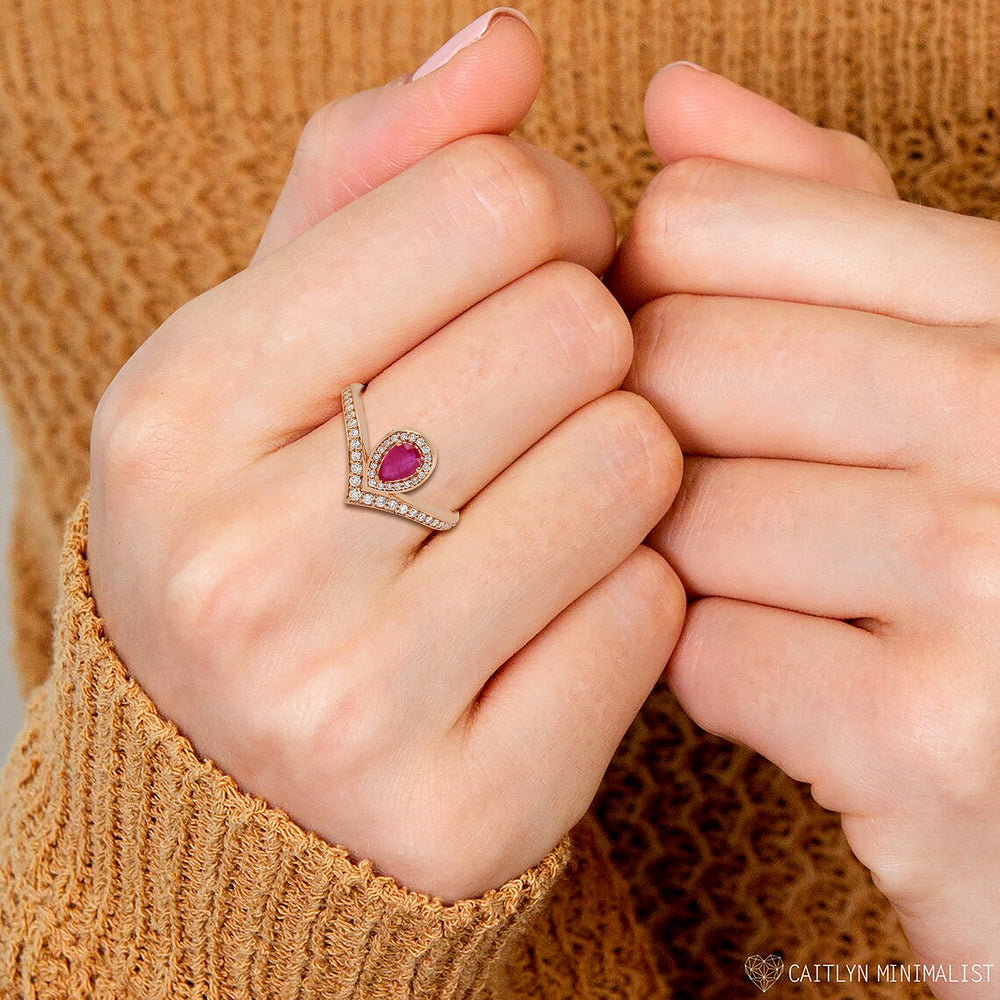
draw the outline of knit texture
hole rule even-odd
[[[366,927],[405,969],[435,969],[441,996],[476,984],[496,997],[728,997],[756,995],[741,969],[747,954],[781,952],[787,961],[883,964],[909,955],[892,912],[846,847],[836,818],[814,806],[807,791],[758,757],[698,732],[663,689],[654,693],[623,743],[578,840],[571,876],[558,881],[555,855],[517,889],[448,913],[393,886],[239,791],[189,748],[124,676],[87,601],[82,519],[70,531],[59,642],[51,646],[62,529],[86,487],[88,424],[97,401],[116,369],[174,308],[246,264],[283,180],[301,125],[322,102],[407,72],[482,8],[465,0],[189,0],[181,5],[139,0],[12,0],[0,8],[0,380],[21,463],[12,562],[18,668],[25,693],[37,690],[2,786],[0,993],[32,995],[18,976],[33,978],[38,995],[330,995],[327,978],[369,938],[335,936]],[[609,200],[621,229],[657,167],[641,128],[642,95],[650,75],[671,58],[693,59],[818,122],[862,134],[887,159],[903,197],[954,211],[995,216],[1000,139],[995,81],[1000,80],[1000,22],[980,0],[525,0],[547,61],[544,89],[521,134],[583,168]],[[871,983],[865,995],[905,1000],[929,995],[923,987]],[[785,983],[783,996],[832,996],[825,985]],[[340,928],[337,915],[349,912],[359,924]],[[515,930],[537,911],[529,935]]]
[[[28,718],[0,785],[0,990],[40,996],[173,997],[468,997],[481,994],[490,969],[551,889],[569,854],[567,839],[533,870],[478,899],[446,904],[409,891],[296,826],[283,813],[241,793],[232,780],[197,754],[171,724],[163,720],[117,659],[95,613],[85,563],[86,502],[71,525],[63,559],[63,592],[58,625],[59,663],[29,706]]]

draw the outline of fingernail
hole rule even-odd
[[[711,72],[704,67],[694,62],[682,60],[678,60],[667,64],[661,70],[666,70],[678,66],[682,66],[702,72]]]
[[[512,16],[528,25],[528,19],[519,11],[510,7],[497,7],[486,12],[456,34],[438,50],[412,74],[411,80],[417,80],[441,68],[458,53],[482,38],[496,19],[501,16]]]

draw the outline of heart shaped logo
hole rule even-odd
[[[782,976],[784,968],[784,964],[780,955],[774,953],[765,958],[755,954],[747,958],[744,966],[747,977],[765,994]]]

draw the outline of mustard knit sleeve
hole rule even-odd
[[[86,567],[86,501],[69,526],[63,557],[55,660],[52,675],[28,703],[26,722],[0,782],[0,997],[155,997],[300,998],[467,997],[479,995],[483,982],[549,894],[569,858],[568,839],[529,872],[480,898],[448,904],[409,891],[294,824],[285,814],[241,792],[232,779],[196,755],[187,740],[157,710],[119,662],[96,614]]]

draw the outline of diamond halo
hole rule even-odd
[[[356,382],[342,391],[342,407],[349,448],[349,472],[345,503],[396,514],[437,531],[449,530],[459,522],[458,512],[440,510],[429,505],[417,506],[408,499],[404,503],[401,494],[420,486],[430,476],[436,464],[436,452],[425,436],[410,428],[394,430],[387,434],[370,453],[360,396],[363,387]],[[389,452],[402,446],[414,450],[419,462],[404,479],[397,480],[382,480],[380,473],[385,459]]]

